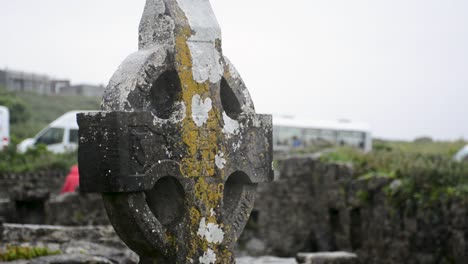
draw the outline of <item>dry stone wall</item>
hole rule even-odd
[[[102,200],[101,195],[97,194],[69,193],[53,197],[46,202],[45,207],[45,223],[49,225],[80,226],[95,225],[110,225]]]
[[[279,162],[279,176],[276,182],[259,185],[255,208],[246,229],[239,242],[239,254],[262,255],[274,255],[282,257],[295,257],[297,252],[343,251],[358,253],[361,263],[391,264],[398,263],[465,263],[468,258],[468,202],[462,198],[440,201],[427,208],[407,201],[400,204],[390,204],[385,189],[391,186],[398,189],[398,182],[388,178],[378,177],[362,180],[358,180],[351,166],[340,164],[325,164],[314,158],[292,158]],[[0,216],[9,222],[8,216],[18,215],[17,201],[24,202],[20,197],[38,197],[38,195],[27,195],[36,189],[51,194],[38,209],[22,208],[32,214],[38,213],[41,224],[66,225],[86,225],[109,224],[99,195],[70,194],[57,196],[54,192],[61,187],[63,179],[47,183],[48,177],[33,176],[30,182],[23,176],[16,189],[25,191],[26,195],[13,191],[15,177],[10,175],[6,178],[0,175]],[[31,220],[23,217],[20,222]]]
[[[96,194],[85,194],[75,193],[59,194],[67,173],[66,171],[41,171],[43,172],[19,174],[4,174],[0,175],[0,218],[9,223],[34,224],[62,225],[69,226],[92,225],[105,225],[109,224],[106,212],[105,213],[101,196]]]
[[[38,171],[40,172],[28,173],[10,173],[0,174],[0,198],[22,201],[46,199],[49,195],[58,194],[60,191],[65,179],[67,172],[65,171]]]
[[[52,196],[59,194],[67,173],[66,171],[40,171],[32,173],[10,173],[0,174],[0,218],[3,218],[6,222],[40,224],[45,222],[45,202]]]
[[[468,258],[468,202],[463,199],[454,199],[438,202],[429,207],[424,207],[408,202],[400,204],[390,204],[385,188],[398,188],[399,182],[381,177],[359,180],[354,177],[352,167],[347,165],[325,164],[313,158],[293,158],[280,162],[279,166],[280,176],[277,182],[260,185],[255,208],[246,231],[240,241],[239,250],[260,255],[270,254],[285,257],[292,257],[298,252],[341,251],[349,251],[357,253],[362,263],[390,264],[403,263],[465,263]]]

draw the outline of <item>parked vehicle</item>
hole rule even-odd
[[[92,112],[90,111],[69,111],[52,122],[33,138],[24,139],[17,147],[17,151],[21,153],[25,152],[30,148],[32,148],[40,144],[46,145],[48,150],[54,153],[63,153],[76,150],[78,146],[78,125],[76,119],[77,113],[84,112]]]
[[[9,114],[9,110],[8,108],[4,106],[0,106],[0,150],[4,149],[9,145],[10,141],[10,131]]]
[[[454,160],[459,162],[464,161],[468,161],[468,145],[467,145],[464,147],[459,151],[458,151],[454,157]]]

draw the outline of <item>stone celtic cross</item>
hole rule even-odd
[[[110,221],[118,234],[129,247],[140,255],[142,263],[234,263],[233,247],[248,219],[254,203],[256,183],[272,180],[272,116],[256,114],[249,94],[237,71],[221,53],[221,32],[208,0],[147,0],[139,31],[139,51],[129,56],[114,74],[104,94],[101,112],[78,115],[80,141],[79,146],[80,190],[84,192],[101,192]]]

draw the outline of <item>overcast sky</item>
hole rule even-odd
[[[258,112],[304,116],[314,119],[347,119],[370,123],[375,136],[396,139],[410,139],[425,135],[440,139],[468,138],[468,0],[267,0],[211,0],[214,9],[223,32],[223,50],[240,72],[250,91]],[[137,50],[137,30],[145,0],[81,0],[77,1],[51,0],[2,0],[0,11],[0,67],[43,73],[59,78],[69,78],[75,83],[106,83],[126,56]]]

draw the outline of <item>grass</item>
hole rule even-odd
[[[404,141],[394,141],[374,140],[374,150],[390,150],[399,151],[408,153],[430,154],[448,156],[452,157],[459,150],[463,147],[468,143],[462,140],[452,141],[447,141],[417,140],[412,142]]]

